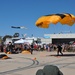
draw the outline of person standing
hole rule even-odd
[[[34,46],[32,42],[30,49],[31,47],[30,51],[32,55],[33,53]]]
[[[10,41],[8,47],[10,52],[12,53],[13,51],[13,46],[11,42]]]
[[[57,53],[58,56],[60,52],[62,56],[63,55],[62,50],[62,48],[60,44],[56,47],[58,48]]]

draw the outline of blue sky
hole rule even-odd
[[[46,29],[36,27],[35,24],[36,20],[40,17],[44,15],[59,13],[70,13],[74,15],[75,15],[75,0],[0,0],[0,36],[8,35],[12,35],[17,32],[21,34],[19,35],[23,34],[27,34],[27,36],[31,36],[33,33],[33,36],[38,37],[43,37],[45,33],[46,34],[59,33],[62,31],[70,31],[74,33],[75,33],[75,23],[73,26],[63,25],[62,25],[59,23],[55,25],[54,24],[50,24],[50,27]],[[14,29],[10,27],[12,26],[24,26],[28,28],[29,29],[24,30],[26,29]]]

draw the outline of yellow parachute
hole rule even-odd
[[[65,14],[53,14],[42,16],[35,22],[37,23],[35,23],[37,27],[44,28],[48,28],[51,23],[56,24],[59,22],[63,25],[65,24],[71,26],[75,23],[75,16],[71,14],[67,13],[63,13]]]

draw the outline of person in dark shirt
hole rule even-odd
[[[60,44],[56,47],[58,48],[57,53],[58,56],[60,52],[62,56],[63,55],[62,50],[62,48]]]
[[[10,41],[8,47],[10,52],[12,53],[13,51],[13,46],[11,42]]]
[[[32,43],[31,45],[31,49],[30,50],[31,54],[33,54],[34,45]]]

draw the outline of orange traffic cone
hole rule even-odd
[[[36,60],[36,56],[35,58],[32,59],[35,60]]]

